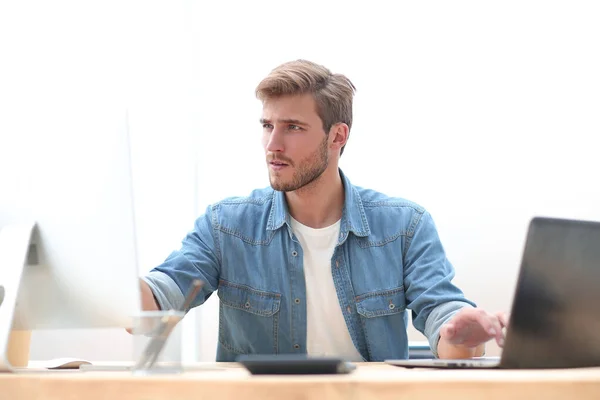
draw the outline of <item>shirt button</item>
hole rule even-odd
[[[249,302],[246,302],[245,304],[245,308],[250,308],[251,306]]]
[[[339,260],[336,260],[336,267],[339,267]]]
[[[390,303],[388,307],[389,307],[390,310],[393,310],[395,307],[396,306],[392,303]]]
[[[300,345],[298,344],[294,344],[294,349],[299,349],[300,347]]]
[[[300,304],[300,300],[301,299],[297,298],[293,301],[297,304]]]
[[[347,312],[350,313],[351,313],[351,308],[349,305],[347,308]]]
[[[293,252],[291,253],[293,257],[296,257],[298,255],[297,251],[293,250],[295,251],[291,251]]]

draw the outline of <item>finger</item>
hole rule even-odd
[[[505,312],[497,312],[496,315],[502,327],[504,327],[508,326],[508,324],[509,318],[507,313]]]
[[[504,325],[498,315],[490,315],[491,320],[492,318],[492,323],[496,331],[496,335],[493,335],[499,347],[503,347],[504,345],[504,334],[503,327]]]
[[[485,331],[489,336],[489,338],[495,338],[499,346],[503,346],[504,336],[502,331],[502,327],[498,318],[497,317],[482,310],[477,316],[477,320],[480,325]]]
[[[443,325],[441,329],[441,336],[447,339],[448,340],[452,339],[455,335],[456,331],[456,327],[452,323],[448,323],[444,325]]]
[[[498,344],[501,348],[502,347],[504,346],[505,338],[505,328],[508,326],[509,318],[508,314],[504,312],[497,312],[496,315],[500,324],[502,328],[502,336],[501,340],[496,339]]]

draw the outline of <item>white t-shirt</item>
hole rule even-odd
[[[291,226],[302,247],[307,300],[307,351],[308,355],[339,357],[349,361],[363,361],[362,357],[354,345],[350,336],[339,302],[333,280],[331,268],[331,260],[337,243],[340,226],[340,221],[328,227],[317,229],[306,226],[291,218]]]

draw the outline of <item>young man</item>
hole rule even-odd
[[[464,358],[481,355],[486,341],[495,338],[500,346],[504,343],[502,329],[506,322],[504,314],[493,315],[475,307],[451,281],[455,273],[445,255],[431,217],[423,208],[411,202],[354,186],[337,166],[348,139],[352,122],[352,104],[355,88],[349,79],[311,62],[300,60],[278,66],[257,87],[256,94],[263,104],[263,141],[271,188],[253,191],[248,197],[226,199],[209,207],[183,241],[181,249],[173,253],[142,280],[143,307],[147,309],[181,308],[194,278],[206,283],[191,307],[199,306],[216,290],[220,300],[218,361],[234,361],[239,354],[263,353],[303,353],[341,357],[356,361],[408,358],[406,309],[412,310],[414,326],[426,335],[435,355],[445,358]]]

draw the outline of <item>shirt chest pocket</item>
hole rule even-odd
[[[221,280],[217,293],[220,299],[219,330],[219,342],[227,349],[239,354],[272,353],[277,353],[278,347],[277,338],[278,324],[281,295],[277,293],[257,290],[244,285],[240,285]]]
[[[377,292],[369,293],[357,297],[357,310],[360,315],[366,318],[370,318],[391,315],[404,312],[405,310],[405,296],[403,287],[400,288]]]
[[[407,334],[406,329],[407,319],[405,294],[403,286],[398,288],[375,292],[370,292],[356,297],[356,303],[357,311],[360,316],[369,354],[370,361],[381,361],[387,358],[392,358],[396,357],[405,358],[405,349],[407,349]],[[399,342],[405,342],[405,346],[398,346]],[[402,354],[396,353],[398,349],[402,349]]]

